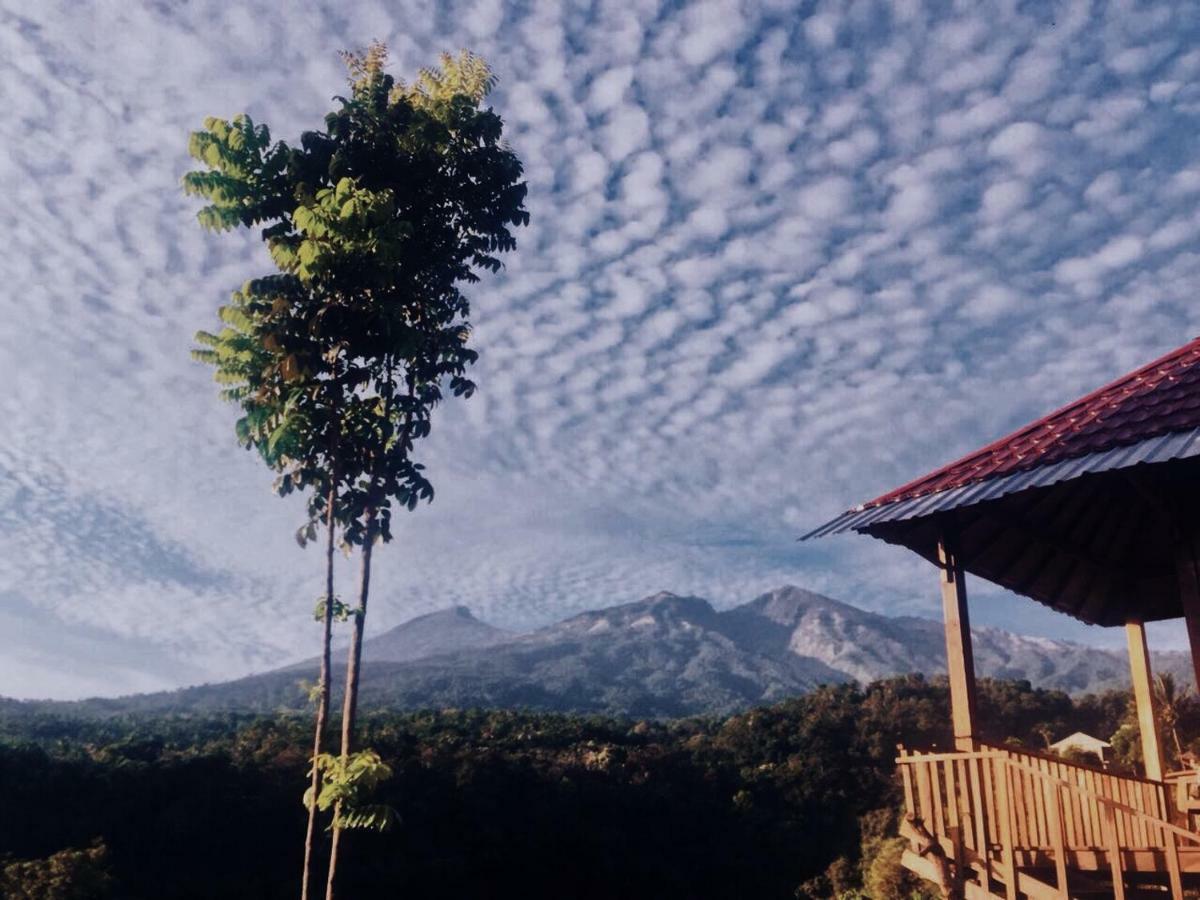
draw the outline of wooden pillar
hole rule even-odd
[[[944,535],[938,542],[938,554],[941,590],[954,741],[957,750],[967,752],[975,750],[978,733],[976,725],[976,687],[966,589],[963,570],[954,552],[953,546]]]
[[[1146,778],[1162,782],[1164,765],[1155,707],[1152,677],[1144,624],[1137,621],[1131,621],[1126,626],[1132,681],[1138,718],[1144,761]]]
[[[1190,535],[1177,542],[1176,559],[1178,582],[1182,615],[1185,621],[1191,652],[1195,685],[1200,691],[1200,536]]]

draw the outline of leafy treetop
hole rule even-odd
[[[521,161],[501,140],[502,120],[482,102],[496,81],[484,61],[475,55],[443,56],[439,68],[423,70],[412,85],[397,82],[385,72],[386,49],[375,44],[363,54],[346,54],[352,89],[325,118],[325,129],[303,133],[298,148],[271,142],[269,131],[243,114],[228,122],[212,118],[191,138],[190,153],[206,167],[183,177],[185,190],[208,201],[198,218],[210,230],[259,225],[278,272],[247,283],[220,312],[225,329],[197,335],[197,358],[214,365],[225,398],[242,406],[237,438],[279,473],[275,486],[280,493],[309,488],[309,522],[299,537],[311,537],[331,485],[339,485],[337,514],[349,543],[362,543],[370,531],[390,540],[390,503],[412,508],[434,490],[412,453],[415,442],[430,433],[432,411],[446,391],[468,397],[476,386],[465,374],[478,356],[470,346],[469,304],[459,285],[478,282],[477,270],[498,271],[500,254],[516,248],[512,228],[528,223]]]

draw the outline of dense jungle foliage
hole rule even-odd
[[[914,676],[881,681],[865,688],[840,685],[728,718],[638,722],[509,711],[453,711],[374,715],[365,721],[366,739],[395,770],[379,797],[399,810],[403,821],[391,832],[353,834],[356,850],[345,870],[344,894],[351,897],[500,898],[909,897],[913,888],[896,864],[895,820],[899,797],[893,774],[896,744],[949,747],[946,683]],[[296,894],[309,722],[300,716],[72,719],[15,704],[0,706],[0,784],[5,802],[0,821],[0,884],[6,896],[36,898],[291,898]],[[1075,699],[1020,682],[982,681],[981,716],[991,738],[1037,747],[1078,729],[1107,738],[1128,728],[1128,698],[1124,691]],[[1193,698],[1180,705],[1180,733],[1199,734],[1200,712]],[[1116,741],[1117,747],[1132,764],[1137,741]]]

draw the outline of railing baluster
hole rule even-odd
[[[1136,838],[1142,847],[1149,847],[1154,845],[1153,836],[1145,821],[1137,816],[1131,816],[1131,821]],[[1139,812],[1144,812],[1140,784],[1129,782],[1124,785],[1124,791],[1127,805]]]
[[[1117,834],[1119,843],[1123,847],[1130,847],[1135,846],[1136,835],[1132,832],[1127,814],[1120,810],[1116,810],[1114,815],[1117,823]],[[1104,776],[1103,779],[1106,783],[1106,795],[1118,803],[1126,804],[1126,800],[1123,794],[1121,782]]]
[[[930,763],[929,768],[930,789],[932,800],[931,816],[933,820],[928,826],[933,834],[940,836],[947,836],[946,824],[944,820],[944,806],[942,798],[942,790],[941,779],[939,774],[940,762],[935,760]]]
[[[1038,809],[1040,843],[1044,846],[1051,843],[1049,815],[1045,790],[1046,779],[1049,775],[1049,767],[1046,761],[1036,758],[1034,762],[1039,774],[1035,779],[1035,789],[1034,794]]]
[[[1007,900],[1017,900],[1016,877],[1012,827],[1010,819],[1009,799],[1011,795],[1009,787],[1008,769],[1009,761],[1005,756],[995,756],[993,760],[995,771],[995,782],[997,786],[997,801],[999,816],[1002,868]]]
[[[1130,796],[1130,806],[1134,807],[1139,812],[1144,814],[1148,812],[1142,784],[1130,782],[1127,786],[1127,792]],[[1139,817],[1134,817],[1139,829],[1139,837],[1144,846],[1153,846],[1156,838],[1155,832],[1146,819]]]
[[[978,755],[972,755],[967,762],[969,773],[973,816],[975,821],[976,851],[984,866],[983,885],[984,891],[990,891],[991,859],[989,843],[991,832],[988,819],[984,812],[983,788],[980,770],[982,761]]]
[[[1030,847],[1030,843],[1026,825],[1026,792],[1024,788],[1025,773],[1019,770],[1015,771],[1011,770],[1006,767],[1005,772],[1011,792],[1009,796],[1013,822],[1013,836],[1014,846]],[[1005,756],[1006,760],[1014,760],[1011,751],[1006,751]]]
[[[1059,800],[1059,786],[1053,782],[1048,783],[1048,810],[1051,848],[1053,852],[1056,874],[1056,887],[1064,900],[1069,897],[1069,893],[1062,823],[1061,808]]]
[[[1083,846],[1082,827],[1082,822],[1076,811],[1077,799],[1071,791],[1067,791],[1062,810],[1066,828],[1066,845],[1073,849]],[[1063,766],[1057,766],[1059,780],[1068,781],[1069,777]]]
[[[954,769],[955,765],[955,760],[945,760],[943,764],[944,773],[943,782],[947,800],[946,809],[946,823],[948,828],[957,828],[960,823],[956,782]]]
[[[1086,845],[1083,828],[1083,824],[1080,805],[1077,796],[1074,791],[1066,790],[1064,794],[1064,817],[1069,826],[1067,833],[1067,842],[1069,848],[1078,848]],[[1073,785],[1073,779],[1070,773],[1064,769],[1060,777],[1063,782]]]
[[[1125,900],[1125,891],[1123,879],[1123,864],[1112,809],[1108,804],[1101,804],[1101,813],[1102,829],[1110,858],[1110,867],[1113,886],[1113,895],[1116,900]]]
[[[903,788],[907,814],[914,817],[918,817],[914,799],[910,759],[905,750],[903,745],[899,745],[898,749]]]
[[[968,775],[968,761],[960,759],[954,762],[956,787],[958,792],[959,816],[963,831],[965,848],[977,851],[976,838],[976,821],[972,810],[971,797]]]
[[[1144,821],[1135,815],[1126,814],[1133,837],[1141,847],[1147,847],[1152,845],[1151,838]],[[1138,809],[1140,805],[1135,795],[1134,784],[1130,782],[1122,784],[1122,792],[1126,798],[1125,802],[1131,808]]]
[[[981,763],[980,769],[983,782],[982,786],[988,834],[990,839],[998,842],[1000,838],[1000,820],[996,810],[995,793],[993,783],[993,774],[994,758],[984,758]]]
[[[1081,803],[1084,807],[1088,828],[1087,843],[1092,846],[1103,846],[1103,841],[1099,810],[1097,805],[1095,789],[1091,786],[1090,772],[1080,769],[1078,782],[1081,789]]]
[[[1164,846],[1168,871],[1169,885],[1173,900],[1182,900],[1183,896],[1181,869],[1175,833],[1168,828],[1161,829],[1164,840]]]
[[[937,834],[933,829],[933,820],[931,815],[932,805],[932,798],[929,775],[929,768],[931,763],[918,757],[919,761],[915,768],[915,774],[919,807],[919,812],[917,817],[932,834]]]

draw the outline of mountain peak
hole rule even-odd
[[[366,641],[364,645],[364,659],[373,662],[406,662],[427,657],[489,647],[514,639],[516,635],[479,620],[466,605],[457,605],[418,616]]]
[[[481,622],[466,605],[455,605],[416,617],[400,626],[409,625],[418,621],[438,618],[450,620],[458,619],[476,622]]]
[[[629,609],[642,609],[654,613],[675,613],[687,616],[706,616],[715,613],[709,601],[699,597],[678,595],[667,591],[662,591],[629,605]]]
[[[845,603],[794,585],[788,584],[763,594],[748,603],[746,607],[780,624],[793,624],[809,611],[822,610],[834,612],[844,616],[857,618],[872,615],[865,611]]]
[[[671,601],[671,600],[680,599],[680,596],[669,591],[663,590],[643,598],[640,602],[646,604],[653,604]]]

